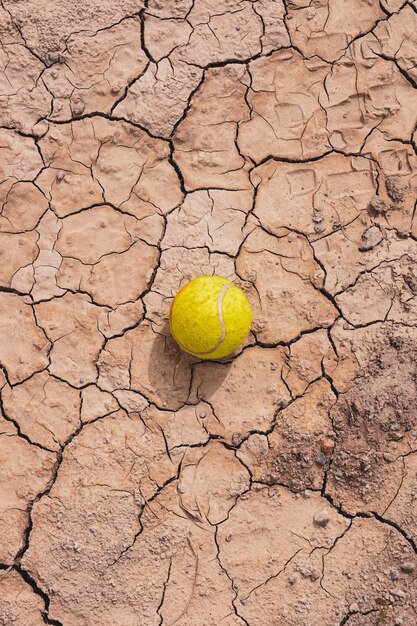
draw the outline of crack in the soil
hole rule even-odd
[[[7,575],[10,571],[14,571],[20,575],[25,582],[32,590],[36,596],[40,597],[44,604],[44,609],[41,610],[42,618],[45,624],[56,626],[64,626],[61,621],[53,619],[49,617],[49,609],[51,600],[48,596],[39,586],[34,578],[23,568],[18,564],[14,564],[10,566],[0,563],[0,571],[4,569],[4,574],[0,574],[0,581],[3,575]],[[27,626],[31,626],[28,623]]]

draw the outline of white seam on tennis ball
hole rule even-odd
[[[227,290],[235,286],[234,284],[224,284],[218,296],[217,307],[217,311],[222,333],[215,347],[209,351],[203,352],[193,352],[196,356],[212,354],[214,352],[220,347],[223,342],[225,338],[226,333],[226,329],[222,313],[222,306],[224,297]]]

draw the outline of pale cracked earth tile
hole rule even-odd
[[[207,444],[211,435],[215,434],[219,436],[222,432],[222,428],[210,405],[203,402],[193,405],[186,405],[175,412],[157,410],[152,405],[146,413],[146,421],[153,420],[163,432],[167,444],[167,448],[171,454],[177,453],[182,454],[187,451],[188,446],[196,446],[199,444]],[[127,400],[124,396],[121,400],[120,394],[116,392],[115,394],[121,404]]]
[[[326,127],[326,111],[320,103],[320,95],[323,88],[323,82],[330,69],[329,65],[320,59],[304,60],[299,53],[287,48],[268,57],[251,61],[248,68],[251,81],[247,93],[247,102],[250,108],[249,114],[240,120],[237,141],[241,153],[257,163],[271,156],[287,159],[308,159],[321,156],[331,148],[329,141],[329,133]]]
[[[193,388],[191,399],[204,401],[210,404],[223,429],[222,435],[226,440],[235,444],[251,431],[266,431],[273,425],[275,414],[289,402],[291,398],[288,389],[282,379],[282,371],[286,362],[287,353],[285,348],[279,347],[266,351],[259,347],[245,349],[232,363],[199,363],[194,366]],[[247,411],[247,406],[251,406],[251,412]]]
[[[181,11],[181,7],[171,5],[163,12],[162,7],[149,4],[145,13],[145,43],[153,58],[157,60],[177,48],[178,57],[185,62],[196,65],[205,66],[234,59],[238,60],[249,59],[258,54],[287,45],[289,42],[283,19],[284,15],[284,3],[267,0],[252,5],[238,0],[223,2],[209,2],[205,0],[197,0]]]
[[[34,508],[33,517],[36,521],[32,545],[25,557],[25,567],[36,570],[49,592],[52,588],[64,591],[52,601],[50,611],[57,614],[58,618],[69,624],[89,624],[103,611],[104,623],[110,624],[119,618],[127,624],[134,614],[127,589],[120,596],[121,603],[125,604],[126,616],[124,621],[122,612],[117,616],[117,607],[112,607],[111,579],[120,567],[111,568],[134,542],[141,525],[137,514],[143,511],[145,500],[155,494],[159,486],[176,473],[176,468],[168,460],[161,434],[151,432],[138,417],[120,411],[86,427],[66,449],[59,476],[48,496],[40,500]],[[52,531],[41,552],[37,550],[36,534],[50,526]],[[108,605],[98,608],[104,583],[109,594]],[[117,535],[112,534],[114,518],[121,517]],[[85,607],[77,608],[79,597],[90,598]],[[103,479],[103,467],[111,469],[109,480]],[[137,574],[130,579],[136,589]],[[99,570],[103,581],[96,581]],[[146,605],[146,597],[138,603]],[[83,467],[81,480],[78,472]],[[156,595],[160,593],[160,588],[155,588]],[[45,560],[45,552],[50,557]]]
[[[403,7],[404,3],[400,0],[382,0],[380,5],[390,13],[393,13],[398,11]],[[411,0],[410,4],[415,4],[415,0]]]
[[[287,369],[283,374],[283,378],[290,390],[293,397],[297,397],[303,395],[311,383],[321,377],[324,365],[330,368],[334,362],[335,356],[333,348],[329,340],[328,333],[325,329],[311,333],[305,334],[297,341],[288,346],[289,356],[287,360]]]
[[[15,233],[32,230],[36,226],[48,207],[48,201],[39,189],[32,182],[15,182],[7,191],[0,188],[1,200],[0,223],[0,232],[6,232]]]
[[[286,9],[283,1],[277,0],[258,0],[260,1],[253,5],[255,11],[261,18],[263,25],[263,32],[261,39],[262,52],[267,54],[286,46],[290,46],[290,42],[287,30],[284,21],[284,17]]]
[[[413,258],[416,245],[414,241],[404,237],[403,233],[399,233],[375,224],[372,217],[364,211],[357,219],[326,237],[316,241],[312,244],[316,258],[324,269],[326,276],[324,284],[326,290],[333,294],[338,294],[355,284],[361,274],[371,271],[384,262],[390,262],[407,255]],[[362,311],[365,316],[366,311]]]
[[[194,359],[182,352],[172,338],[154,332],[149,322],[145,322],[136,328],[128,331],[121,337],[109,340],[101,351],[97,363],[99,373],[98,382],[102,389],[112,392],[118,390],[131,390],[139,393],[162,409],[176,410],[185,404],[188,400],[191,377],[191,363]]]
[[[225,0],[217,1],[197,0],[187,18],[192,27],[192,31],[186,45],[179,46],[178,51],[179,58],[188,63],[203,67],[211,63],[222,62],[229,60],[248,60],[261,52],[262,20],[253,7],[252,3],[247,3],[240,0]]]
[[[61,257],[54,249],[61,222],[52,211],[47,210],[39,220],[35,231],[29,235],[34,237],[36,242],[36,252],[31,259],[27,259],[20,253],[19,269],[14,272],[10,282],[10,286],[20,292],[30,294],[33,302],[44,300],[63,295],[65,292],[57,286],[56,279],[58,270],[62,261]],[[26,203],[22,200],[22,207],[26,208]]]
[[[10,13],[5,10],[3,6],[1,6],[0,11],[0,33],[3,46],[4,45],[9,45],[24,42],[23,38],[16,25],[11,18]]]
[[[409,6],[405,6],[400,13],[392,15],[389,19],[382,22],[373,30],[373,35],[379,44],[375,46],[375,50],[380,54],[396,61],[401,69],[405,71],[407,76],[414,82],[417,78],[416,62],[417,42],[416,30],[417,24],[417,13]]]
[[[16,234],[0,233],[0,285],[3,287],[11,287],[16,272],[23,266],[29,265],[35,260],[38,255],[38,249],[37,245],[38,235],[34,232]]]
[[[62,297],[35,304],[36,316],[39,325],[53,344],[50,353],[50,373],[74,386],[79,388],[96,381],[98,375],[97,366],[97,360],[105,343],[106,338],[122,334],[127,329],[138,324],[142,317],[143,310],[141,304],[132,303],[118,308],[113,311],[107,307],[95,306],[87,295],[68,293]]]
[[[102,29],[107,29],[123,18],[136,14],[143,6],[139,0],[116,0],[109,5],[104,4],[96,0],[88,3],[76,4],[66,0],[57,4],[39,5],[37,0],[30,0],[26,2],[15,2],[11,0],[4,0],[3,7],[9,12],[13,21],[21,31],[27,46],[46,61],[54,61],[56,55],[64,50],[68,38],[75,30],[96,32]]]
[[[187,46],[193,32],[193,28],[188,19],[180,19],[170,18],[160,19],[150,14],[145,14],[144,28],[144,38],[145,44],[153,60],[158,64],[163,59],[167,59],[172,64],[176,63],[174,59],[178,59],[178,55],[174,55],[170,58],[171,53],[179,47]],[[179,59],[184,61],[180,54]]]
[[[377,129],[369,137],[364,146],[364,152],[374,159],[378,168],[378,193],[369,203],[368,210],[374,222],[386,228],[394,229],[405,236],[410,232],[415,235],[417,231],[417,226],[415,218],[415,205],[417,190],[417,156],[411,143],[407,144],[401,141],[387,140],[382,132]]]
[[[141,240],[130,246],[124,253],[110,253],[104,256],[93,265],[86,265],[76,259],[64,258],[57,275],[58,286],[84,292],[90,295],[94,303],[102,306],[106,305],[112,308],[136,300],[141,297],[147,288],[159,256],[158,249]]]
[[[176,623],[182,626],[214,626],[225,623],[230,626],[242,626],[242,622],[235,612],[233,602],[235,594],[230,580],[218,558],[218,547],[215,530],[207,524],[203,525],[192,513],[181,507],[181,501],[185,495],[178,494],[178,488],[182,491],[181,486],[174,483],[166,488],[158,497],[152,509],[150,518],[154,525],[163,522],[163,540],[168,546],[162,550],[162,558],[170,557],[171,567],[167,580],[162,606],[158,612],[166,623]],[[223,479],[212,499],[213,503],[230,490],[236,495],[236,488],[233,484],[236,476],[236,472]],[[172,545],[185,530],[188,536],[183,546],[183,554],[178,558],[178,552],[172,550]],[[167,515],[174,513],[172,526],[168,525],[171,520]],[[228,450],[229,457],[234,455]],[[229,506],[233,506],[232,497]]]
[[[356,10],[352,10],[351,6],[343,0],[319,0],[313,3],[309,3],[304,0],[289,0],[286,20],[292,44],[300,50],[305,57],[320,56],[327,61],[333,61],[339,58],[352,40],[359,35],[372,29],[378,21],[386,17],[378,0],[368,0],[361,2]]]
[[[193,0],[174,0],[174,2],[167,2],[164,0],[149,0],[147,4],[147,13],[161,19],[185,19],[192,8],[193,4]]]
[[[63,382],[55,379],[46,372],[42,372],[33,376],[28,380],[15,387],[6,386],[2,389],[1,394],[4,409],[8,417],[18,424],[21,432],[28,436],[30,440],[50,449],[58,450],[80,424],[80,409],[81,397],[79,392]]]
[[[415,486],[415,481],[417,474],[417,454],[411,454],[404,458],[403,478],[398,492],[384,513],[384,517],[401,527],[415,543],[417,540],[417,496]]]
[[[182,451],[181,468],[178,482],[176,486],[177,495],[173,500],[169,499],[166,506],[180,517],[192,519],[198,524],[202,526],[221,524],[227,519],[239,496],[248,491],[250,486],[250,479],[248,470],[242,465],[233,453],[219,442],[211,441],[206,446],[197,448],[189,448]],[[220,475],[219,471],[220,466],[222,470]]]
[[[311,240],[316,240],[331,233],[336,229],[354,220],[362,211],[366,210],[372,198],[376,193],[376,169],[372,161],[363,157],[349,157],[338,154],[332,154],[317,161],[303,164],[292,164],[271,160],[255,168],[251,173],[251,179],[257,190],[254,213],[268,231],[277,234],[287,228],[302,232]]]
[[[25,534],[28,524],[28,509],[38,494],[47,488],[52,476],[52,472],[55,461],[55,455],[51,452],[32,445],[17,434],[17,430],[11,422],[4,419],[0,411],[0,484],[2,496],[0,502],[0,561],[8,565],[13,564],[15,557],[25,544]],[[0,570],[0,586],[2,582],[3,571]]]
[[[66,217],[62,221],[55,248],[62,256],[75,258],[85,264],[96,264],[103,256],[113,253],[121,253],[126,251],[134,241],[129,233],[137,226],[137,221],[133,218],[116,211],[111,206],[99,206]]]
[[[146,224],[156,215],[164,214],[179,205],[183,198],[176,172],[168,161],[170,152],[167,144],[161,140],[153,139],[140,129],[124,122],[110,121],[98,116],[70,123],[51,127],[38,143],[48,167],[38,179],[38,184],[51,202],[52,208],[60,218],[97,204],[110,203],[144,222],[144,236],[150,232]],[[163,229],[160,223],[160,235]]]
[[[60,254],[55,250],[55,246],[58,234],[61,227],[61,222],[52,211],[47,211],[41,219],[36,231],[39,235],[38,243],[39,253],[33,264],[33,285],[30,291],[33,301],[45,300],[64,295],[65,291],[57,285],[57,276],[62,260]],[[19,275],[15,275],[15,285]],[[26,272],[28,268],[24,267],[22,271]]]
[[[222,252],[232,255],[236,255],[244,238],[244,227],[253,203],[253,191],[226,191],[213,189],[188,193],[183,204],[169,215],[166,231],[161,246],[165,249],[174,246],[188,247],[190,241],[198,241],[212,252]]]
[[[3,339],[0,343],[0,363],[7,373],[8,379],[12,384],[21,382],[33,374],[46,368],[49,363],[49,354],[51,345],[42,329],[38,324],[33,309],[25,299],[12,293],[0,293],[0,327]]]
[[[188,517],[181,518],[169,511],[171,498],[161,496],[155,499],[159,487],[176,475],[177,467],[168,461],[165,451],[164,441],[159,429],[153,431],[136,416],[119,412],[86,427],[66,449],[59,476],[50,493],[35,505],[32,515],[35,521],[31,545],[23,560],[24,567],[39,578],[48,593],[55,590],[49,611],[51,616],[69,625],[85,626],[98,619],[104,624],[134,624],[138,621],[149,626],[156,623],[162,603],[164,584],[172,574],[179,584],[174,586],[176,593],[170,614],[180,618],[188,609],[197,621],[183,620],[182,624],[217,624],[216,619],[231,613],[230,582],[217,561],[213,530],[200,529]],[[40,552],[36,535],[42,536],[48,528],[54,528]],[[116,536],[111,532],[114,518],[121,516]],[[103,481],[103,467],[112,470],[108,480]],[[173,599],[170,591],[166,598],[168,611]],[[214,609],[212,598],[221,593]],[[208,597],[197,592],[206,589]],[[156,584],[148,586],[150,576]]]
[[[44,604],[42,598],[36,595],[28,583],[26,583],[18,573],[13,570],[7,573],[1,572],[0,577],[0,624],[4,626],[8,625],[13,626],[20,626],[24,624],[35,626],[42,626],[45,624],[44,617]]]
[[[409,140],[417,121],[417,96],[413,86],[394,64],[375,49],[375,41],[373,35],[369,35],[365,38],[355,41],[349,48],[344,56],[332,66],[321,88],[319,99],[326,112],[326,128],[329,133],[329,140],[332,147],[347,154],[360,151],[369,133],[377,127],[391,139]]]
[[[82,422],[84,423],[93,421],[100,417],[116,412],[119,408],[119,404],[116,399],[109,393],[101,390],[95,385],[92,384],[82,389],[81,394],[82,403],[80,407],[80,417]]]
[[[57,282],[60,287],[83,291],[90,294],[94,302],[112,307],[131,301],[137,300],[146,289],[159,255],[157,248],[149,245],[143,238],[141,223],[134,217],[115,210],[109,206],[100,206],[63,218],[55,249],[63,257],[57,276]]]
[[[145,72],[129,88],[125,97],[114,109],[114,115],[123,117],[135,123],[140,124],[155,135],[162,137],[169,137],[187,108],[189,98],[192,93],[201,83],[203,72],[200,68],[194,67],[178,60],[175,51],[170,58],[163,58],[157,63],[150,63]],[[159,105],[155,107],[155,98]]]
[[[301,235],[294,233],[285,234],[280,237],[274,237],[258,228],[250,234],[242,246],[236,261],[236,273],[251,286],[249,291],[254,311],[253,331],[260,342],[268,344],[291,341],[304,332],[320,327],[328,328],[339,314],[328,297],[321,291],[324,281],[324,272],[314,259],[312,250],[306,239]]]
[[[111,27],[95,32],[91,29],[70,35],[66,40],[65,50],[43,74],[43,80],[53,97],[53,108],[48,119],[55,120],[64,120],[99,111],[108,114],[124,94],[126,87],[145,70],[148,60],[140,44],[141,25],[138,17],[130,19],[126,19]]]
[[[210,69],[207,73],[205,81],[192,100],[188,114],[178,127],[173,138],[175,160],[183,172],[186,189],[190,191],[202,188],[221,188],[227,190],[240,190],[251,189],[248,172],[249,163],[240,153],[236,140],[240,122],[249,118],[249,111],[245,98],[249,77],[245,66],[226,65],[226,67]]]
[[[375,322],[392,321],[414,326],[417,322],[417,301],[415,297],[417,293],[417,282],[416,259],[417,249],[413,245],[414,249],[406,250],[401,257],[390,262],[384,262],[372,271],[361,274],[355,284],[337,296],[336,300],[342,311],[345,319],[353,325],[358,326]],[[359,299],[364,305],[359,309],[356,304]]]
[[[39,303],[35,305],[36,317],[39,324],[52,344],[49,369],[50,373],[77,387],[81,387],[86,384],[95,382],[97,377],[97,370],[96,361],[104,344],[105,338],[98,328],[99,321],[104,324],[106,323],[106,309],[92,304],[87,295],[67,293],[62,297]]]
[[[0,122],[1,126],[25,132],[30,133],[34,124],[41,118],[49,115],[52,104],[52,98],[41,78],[45,65],[28,49],[18,30],[14,25],[8,12],[0,6]]]
[[[153,61],[142,75],[129,87],[126,97],[114,108],[114,113],[142,125],[158,136],[169,136],[185,111],[189,98],[202,81],[202,68],[212,63],[220,63],[235,59],[240,61],[261,53],[266,53],[290,44],[283,20],[284,4],[267,0],[254,4],[234,0],[220,4],[211,2],[196,2],[178,6],[178,3],[165,5],[158,3],[148,5],[144,15],[144,43]],[[154,106],[155,99],[160,103],[158,107]]]
[[[2,201],[2,205],[8,199],[8,195],[13,185],[21,180],[26,181],[33,181],[41,170],[44,164],[33,139],[29,137],[25,137],[11,130],[0,128],[0,143],[2,151],[2,159],[0,163],[0,192]]]

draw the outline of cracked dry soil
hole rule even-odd
[[[417,625],[417,0],[137,0],[40,2],[36,0],[0,0],[0,625],[7,626],[413,626]],[[254,310],[253,331],[238,355],[226,362],[201,362],[179,352],[167,329],[167,312],[174,293],[190,278],[214,272],[231,278],[246,291]]]

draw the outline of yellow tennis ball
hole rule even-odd
[[[170,309],[169,320],[172,335],[182,350],[192,355],[205,359],[218,359],[228,355],[240,346],[249,333],[252,321],[252,312],[248,299],[241,289],[229,280],[218,276],[201,276],[191,281],[180,290],[174,299]]]

